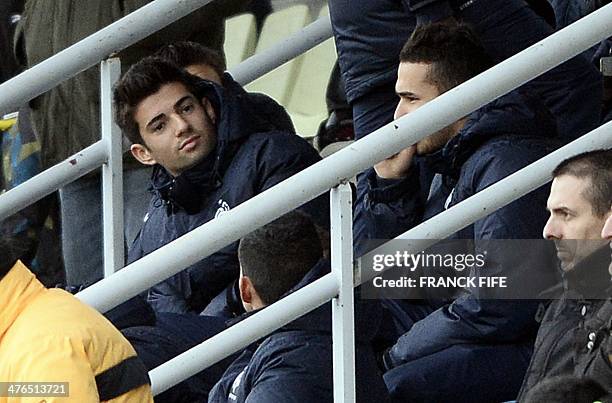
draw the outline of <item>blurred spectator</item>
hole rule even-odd
[[[209,399],[211,403],[231,402],[242,403],[297,402],[314,403],[333,402],[333,387],[331,320],[331,311],[328,303],[295,320],[247,347],[231,365],[212,391]],[[322,251],[315,226],[305,215],[299,212],[292,212],[246,235],[240,242],[239,253],[241,272],[239,283],[241,300],[247,313],[233,322],[241,321],[266,308],[280,299],[329,273],[329,262],[323,259]],[[385,402],[388,398],[370,346],[370,341],[377,329],[381,319],[370,311],[361,310],[359,298],[355,310],[356,338],[355,362],[356,366],[356,402]]]
[[[0,368],[0,379],[4,382],[66,382],[66,392],[71,401],[86,402],[152,402],[149,377],[144,366],[128,342],[104,317],[63,290],[45,288],[26,267],[16,257],[20,255],[20,244],[6,237],[1,237],[0,242],[0,354],[2,361]],[[3,396],[0,402],[14,401]]]
[[[611,37],[595,45],[584,52],[585,57],[589,59],[597,69],[601,69],[603,76],[604,84],[603,109],[602,113],[603,123],[612,120],[612,37]],[[564,28],[585,16],[610,3],[608,0],[549,0],[555,12],[556,20],[558,29]],[[603,58],[607,58],[604,63]]]
[[[535,13],[534,9],[543,13],[545,17],[553,17],[545,0],[466,0],[330,0],[330,10],[341,70],[345,81],[348,101],[352,105],[356,139],[360,138],[391,121],[397,100],[393,88],[397,75],[397,55],[417,23],[442,20],[451,17],[473,24],[490,56],[496,64],[554,32],[552,26]],[[601,83],[598,73],[584,57],[576,57],[535,79],[524,87],[526,92],[541,97],[556,117],[561,138],[568,140],[576,138],[596,127],[600,121]]]
[[[358,191],[355,220],[358,255],[366,249],[368,240],[391,239],[464,200],[544,156],[557,146],[554,119],[544,105],[520,91],[513,91],[379,163],[364,173],[366,186]],[[399,339],[384,356],[385,380],[392,397],[398,401],[438,402],[445,401],[476,403],[507,400],[516,397],[528,363],[532,342],[537,330],[535,315],[539,301],[501,300],[482,290],[464,289],[455,300],[441,301],[430,295],[423,301],[383,301],[395,320],[402,324],[398,329]],[[493,63],[473,29],[466,25],[448,22],[423,25],[415,30],[401,52],[396,88],[399,98],[395,118],[406,115],[489,68]],[[529,239],[538,237],[545,222],[546,191],[542,188],[524,196],[453,234],[450,238],[481,240]],[[509,282],[526,282],[534,265],[546,266],[548,259],[539,248],[524,251],[521,261],[488,260],[483,271],[508,278]],[[436,173],[432,185],[420,190],[419,174],[421,166]],[[472,253],[484,253],[477,242]],[[553,272],[546,280],[554,280]]]
[[[150,0],[89,0],[85,1],[61,0],[50,2],[46,0],[26,0],[23,16],[17,28],[16,49],[21,62],[29,68],[126,15],[151,2]],[[52,166],[100,139],[99,67],[95,66],[62,83],[48,92],[31,101],[33,126],[41,144],[42,169]],[[67,281],[68,285],[89,284],[102,278],[101,182],[99,173],[93,173],[60,189],[62,216],[62,239]],[[225,17],[241,10],[249,2],[241,0],[216,0],[119,53],[124,69],[164,45],[179,40],[192,40],[203,43],[222,52]],[[128,157],[125,161],[124,184],[124,216],[126,243],[130,244],[138,234],[149,199],[146,189],[151,170],[144,168]]]
[[[545,238],[555,241],[564,277],[563,292],[547,309],[536,340],[534,351],[519,397],[521,401],[544,379],[560,375],[591,378],[612,393],[612,368],[609,356],[612,352],[612,285],[608,268],[610,264],[610,246],[601,238],[604,224],[612,215],[612,150],[598,150],[575,156],[561,163],[553,172],[553,181],[547,205],[550,215],[543,232]]]
[[[32,205],[22,210],[0,223],[0,230],[1,236],[8,236],[18,239],[22,247],[23,254],[18,258],[30,267],[37,277],[45,286],[51,287],[65,282],[60,242],[59,209],[57,194],[53,193]],[[7,121],[7,125],[0,129],[1,140],[0,147],[3,162],[0,168],[0,189],[8,191],[33,177],[41,171],[40,157],[40,146],[29,124],[29,112],[27,107],[22,107],[17,118]]]
[[[132,154],[143,164],[155,167],[151,183],[154,191],[143,228],[129,252],[129,262],[135,261],[220,215],[318,161],[320,157],[304,139],[284,130],[264,115],[240,87],[221,87],[210,81],[199,79],[164,59],[156,57],[145,59],[135,65],[122,77],[115,90],[116,121],[130,141]],[[232,298],[238,274],[237,243],[233,243],[149,289],[149,300],[157,312],[200,313],[209,306],[204,313],[210,315],[232,315],[242,308]],[[318,224],[328,228],[328,197],[324,195],[300,207],[314,217]]]

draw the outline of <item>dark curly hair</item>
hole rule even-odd
[[[449,22],[422,25],[417,27],[403,47],[400,54],[400,62],[431,64],[427,77],[430,83],[436,86],[441,94],[477,75],[493,66],[493,62],[487,53],[474,30],[468,24]]]
[[[169,61],[158,57],[146,57],[131,67],[118,82],[114,89],[115,120],[125,136],[133,143],[144,144],[134,114],[137,107],[144,99],[156,93],[163,85],[175,82],[181,83],[194,95],[198,94],[197,85],[200,80]]]

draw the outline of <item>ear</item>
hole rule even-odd
[[[150,152],[147,147],[141,144],[133,144],[130,148],[132,155],[140,162],[145,165],[154,165],[157,163]]]
[[[251,304],[253,300],[253,286],[251,280],[245,276],[241,276],[239,279],[239,285],[240,295],[242,300],[244,304]]]
[[[214,109],[210,101],[206,98],[202,98],[201,100],[202,106],[208,118],[212,123],[214,125],[216,125],[217,117]]]

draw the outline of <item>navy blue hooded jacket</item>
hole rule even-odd
[[[231,402],[268,403],[276,402],[317,403],[333,402],[332,340],[331,331],[331,307],[328,303],[301,317],[247,348],[231,365],[210,393],[209,403]],[[356,299],[355,335],[356,339],[356,386],[357,402],[388,402],[387,392],[370,345],[380,323],[380,316],[374,304],[362,304]],[[321,260],[300,282],[292,291],[299,289],[321,277],[329,272],[329,262]]]
[[[225,76],[225,89],[203,79],[198,96],[204,96],[211,101],[218,117],[216,149],[197,165],[174,178],[161,166],[155,166],[152,177],[152,188],[153,196],[140,233],[129,251],[128,262],[132,262],[168,243],[320,160],[319,155],[305,140],[294,134],[287,132],[285,127],[277,130],[277,122],[285,122],[283,115],[274,120],[274,114],[279,107],[252,103],[254,98],[237,85],[231,85]],[[200,313],[212,299],[232,283],[238,277],[237,241],[152,288],[149,292],[149,301],[156,311],[180,313],[189,312]],[[322,196],[301,207],[317,224],[327,227],[329,207],[326,196]]]
[[[416,165],[409,176],[400,180],[380,180],[373,169],[367,171],[367,187],[359,191],[356,209],[355,228],[360,253],[364,253],[367,239],[390,239],[495,183],[510,174],[546,155],[557,146],[555,139],[555,127],[551,116],[536,100],[525,98],[515,91],[469,115],[465,127],[439,151],[423,158],[422,163],[437,174],[431,186],[428,200],[422,200]],[[499,343],[521,342],[532,338],[537,330],[535,315],[538,305],[538,301],[503,301],[478,298],[470,293],[466,293],[449,304],[443,305],[410,328],[389,351],[385,361],[389,368],[433,354],[458,344]],[[548,195],[547,186],[534,191],[464,228],[452,238],[481,240],[496,239],[539,239],[547,219],[546,200]],[[513,279],[527,278],[529,267],[547,267],[548,261],[539,266],[537,262],[543,257],[536,252],[522,251],[525,257],[511,265],[487,265],[487,272]],[[555,279],[552,272],[550,282]]]
[[[379,91],[391,91],[396,80],[400,49],[409,37],[417,23],[440,21],[451,16],[474,27],[489,55],[498,63],[553,33],[554,29],[530,9],[528,3],[533,3],[533,9],[539,9],[546,5],[545,0],[534,0],[526,2],[517,0],[330,0],[330,12],[341,71],[346,87],[348,101],[353,105],[362,98],[365,103]],[[601,118],[601,103],[602,89],[601,76],[584,56],[580,55],[539,76],[523,87],[526,92],[539,95],[557,119],[559,136],[567,140],[574,139],[598,126]],[[380,126],[393,120],[391,107],[387,122],[381,122]]]

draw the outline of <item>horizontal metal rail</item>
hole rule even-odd
[[[67,48],[0,85],[0,115],[14,111],[30,100],[46,92],[64,81],[93,66],[109,56],[147,37],[157,31],[211,2],[213,0],[155,0]]]
[[[563,160],[579,153],[596,149],[612,147],[612,122],[609,122],[556,151],[507,177],[406,232],[395,239],[414,239],[415,243],[406,247],[408,253],[417,253],[442,239],[446,238],[459,230],[550,181],[552,170]],[[237,330],[234,326],[152,370],[150,374],[154,394],[160,393],[189,377],[205,369],[261,337],[325,303],[335,296],[339,288],[338,280],[330,274],[309,285],[307,296],[292,294],[274,304],[277,309],[268,311],[267,309],[249,318],[248,325],[242,322],[235,326],[245,324]],[[374,277],[375,272],[366,272],[356,286]]]
[[[83,301],[104,312],[171,276],[265,224],[322,194],[334,186],[428,135],[445,127],[595,44],[612,35],[612,5],[608,5],[541,41],[433,100],[411,113],[381,128],[375,132],[234,208],[227,213],[199,227],[126,267],[112,276],[97,283],[77,294]]]
[[[228,69],[234,80],[244,86],[274,69],[295,58],[328,39],[332,37],[332,30],[330,16],[323,16],[301,30],[289,36],[288,38],[276,45],[252,56],[233,68]]]
[[[178,356],[150,371],[150,377],[152,381],[152,390],[154,395],[161,393],[174,385],[247,346],[254,341],[291,322],[295,319],[315,309],[338,294],[338,281],[336,276],[330,273],[270,306],[209,339],[185,353]]]
[[[98,168],[108,160],[108,148],[105,142],[98,141],[87,148],[28,180],[22,184],[1,195],[0,196],[0,221],[7,218],[31,204],[43,198],[69,183]]]

